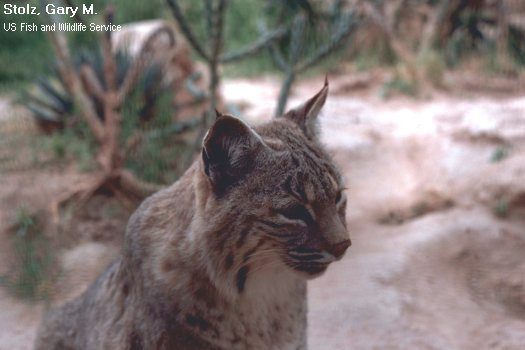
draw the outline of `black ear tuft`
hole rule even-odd
[[[205,173],[209,179],[214,191],[218,194],[222,193],[245,175],[250,172],[253,167],[255,160],[257,154],[263,144],[261,138],[248,126],[237,118],[231,116],[219,114],[216,120],[204,138],[202,153],[202,159]]]
[[[327,77],[325,75],[325,80],[323,88],[316,94],[304,103],[301,105],[285,113],[283,117],[293,121],[301,127],[306,136],[312,139],[316,138],[318,133],[317,118],[326,101],[328,93],[329,86]]]

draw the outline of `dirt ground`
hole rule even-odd
[[[349,203],[347,217],[353,244],[343,260],[331,267],[324,276],[309,284],[309,348],[317,349],[523,349],[525,345],[525,167],[525,98],[518,95],[437,93],[430,99],[411,99],[399,97],[386,101],[381,99],[376,88],[361,89],[361,85],[344,77],[333,77],[331,85],[331,93],[321,119],[322,139],[339,165],[347,181]],[[127,214],[118,212],[107,199],[99,196],[89,205],[95,208],[106,207],[117,215],[105,216],[98,210],[62,227],[59,234],[69,240],[58,257],[62,271],[59,290],[54,291],[52,302],[56,303],[78,294],[118,251]],[[37,170],[6,169],[0,176],[0,267],[12,258],[8,243],[8,224],[20,203],[28,203],[31,208],[45,207],[49,200],[86,175],[64,165],[60,168],[47,167]],[[37,325],[46,303],[20,301],[0,288],[0,349],[30,349]],[[225,82],[223,91],[226,101],[238,104],[250,122],[255,123],[270,119],[278,91],[277,79],[269,78],[254,80],[233,80]],[[322,79],[306,80],[295,89],[289,105],[293,106],[322,87]],[[0,124],[13,117],[9,103],[1,100]]]

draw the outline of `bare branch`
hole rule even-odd
[[[219,3],[216,9],[213,9],[212,15],[211,48],[211,52],[210,59],[217,63],[223,43],[224,16],[228,1],[226,0],[219,0]]]
[[[179,8],[178,0],[166,0],[169,7],[172,13],[178,24],[181,31],[187,40],[193,48],[204,60],[209,61],[209,56],[199,43],[195,35],[191,29],[184,16],[180,7]]]
[[[275,42],[271,42],[268,48],[271,56],[274,63],[280,70],[285,71],[288,69],[288,63],[285,59],[280,49]]]
[[[256,41],[249,45],[236,51],[223,55],[220,59],[221,63],[228,63],[244,59],[248,57],[256,54],[262,50],[268,47],[274,41],[282,38],[289,30],[284,26],[282,26],[273,31],[260,36]]]
[[[111,39],[111,31],[108,30],[101,35],[101,39],[103,59],[104,67],[104,75],[106,86],[107,91],[115,91],[117,87],[116,76],[117,66],[115,61],[115,57],[113,53]],[[112,6],[108,6],[105,13],[105,23],[108,24],[112,21],[114,10]]]
[[[281,116],[284,112],[291,88],[294,81],[295,81],[296,75],[295,67],[300,58],[304,43],[304,35],[306,20],[305,16],[297,16],[292,23],[289,54],[288,60],[284,66],[286,75],[285,80],[284,78],[280,91],[277,106],[274,114],[275,118]],[[284,59],[278,50],[275,44],[273,44],[273,51],[272,56],[275,56],[274,60],[280,61],[279,64],[283,65]]]
[[[392,24],[390,20],[386,19],[379,9],[370,2],[362,1],[359,3],[362,5],[365,15],[372,20],[372,21],[382,32],[385,38],[397,57],[403,62],[409,71],[414,81],[421,81],[421,73],[417,68],[416,59],[415,55],[395,34],[391,25]]]
[[[106,85],[106,89],[104,101],[104,116],[105,138],[98,156],[99,163],[102,165],[104,171],[109,174],[115,169],[121,167],[123,156],[119,147],[119,143],[121,128],[121,113],[118,111],[122,101],[119,100],[119,92],[117,89],[117,64],[115,55],[113,53],[111,39],[111,32],[108,31],[100,36],[102,48],[104,75]],[[112,22],[114,11],[112,7],[108,6],[105,15],[105,24]]]
[[[509,47],[509,12],[506,5],[503,1],[497,2],[497,37],[496,56],[501,69],[506,72],[511,72],[513,66],[512,61],[509,55],[510,50]]]
[[[103,101],[105,93],[104,89],[101,83],[95,73],[92,66],[88,64],[83,64],[80,69],[80,74],[87,89],[89,94],[95,96],[98,100]]]
[[[218,72],[219,56],[222,48],[223,42],[224,16],[228,1],[226,0],[218,0],[219,2],[217,8],[213,9],[212,16],[213,23],[210,34],[211,38],[211,54],[209,60],[210,77],[211,76],[209,88],[210,92],[210,103],[208,115],[208,120],[206,123],[206,129],[209,121],[212,120],[214,114],[217,106],[217,91],[220,78]]]
[[[319,62],[331,53],[342,44],[347,37],[351,34],[356,25],[356,20],[353,14],[349,14],[340,20],[339,30],[335,34],[328,43],[320,47],[315,54],[297,67],[296,70],[297,73],[303,72]]]
[[[274,117],[280,117],[284,112],[291,88],[296,76],[294,71],[291,68],[287,73],[285,78],[282,83],[279,95],[278,102],[276,109],[274,113]]]
[[[457,1],[443,0],[437,10],[431,12],[423,31],[420,41],[419,52],[421,54],[430,51],[435,43],[437,39],[439,32],[443,25],[451,6],[457,6]]]
[[[175,46],[176,40],[172,30],[169,26],[162,26],[151,33],[145,41],[142,46],[138,56],[134,60],[132,64],[128,70],[123,82],[118,91],[118,103],[122,103],[122,102],[136,84],[146,64],[153,49],[153,43],[161,34],[167,34],[169,42],[168,44],[170,49]]]
[[[137,56],[134,60],[127,72],[123,82],[117,92],[117,103],[120,104],[123,102],[126,97],[135,86],[140,76],[145,65],[145,59],[141,56]]]
[[[213,7],[212,0],[204,0],[204,11],[206,22],[206,33],[210,33],[213,29]]]
[[[289,63],[289,69],[293,69],[293,68],[297,63],[300,57],[301,52],[303,48],[304,40],[304,35],[306,20],[304,16],[297,16],[294,20],[292,25],[290,42],[289,57],[288,61]]]
[[[268,42],[268,49],[271,56],[272,60],[279,70],[286,71],[288,68],[288,63],[285,59],[281,51],[274,40]],[[262,19],[259,23],[259,30],[263,36],[269,36],[270,34],[267,27],[266,23]]]

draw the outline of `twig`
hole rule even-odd
[[[213,29],[213,5],[212,0],[205,0],[203,1],[204,5],[204,11],[206,22],[205,20],[206,28],[206,33],[210,33]],[[210,44],[209,40],[207,44]]]
[[[217,107],[217,91],[220,79],[218,72],[219,57],[223,43],[223,26],[224,15],[227,4],[227,0],[219,0],[217,8],[213,9],[212,16],[213,24],[211,34],[211,54],[209,58],[209,64],[210,76],[211,76],[209,88],[210,92],[210,105],[208,111],[208,117],[205,125],[206,129],[211,120],[213,120],[213,116]]]
[[[299,73],[303,72],[319,62],[334,51],[352,32],[352,31],[356,26],[357,21],[353,15],[354,14],[349,14],[346,19],[340,19],[340,29],[329,42],[325,45],[321,46],[315,54],[297,67],[296,70]]]
[[[178,24],[181,31],[187,40],[193,48],[204,60],[209,61],[209,56],[199,43],[195,35],[191,29],[184,16],[178,3],[178,0],[166,0],[170,9]]]
[[[286,71],[288,65],[281,51],[277,45],[276,40],[273,40],[268,43],[268,49],[273,62],[281,71]],[[259,30],[262,36],[269,36],[270,34],[267,27],[265,22],[262,19],[259,23]]]
[[[455,6],[456,2],[448,0],[443,0],[437,9],[431,12],[428,19],[423,31],[420,41],[419,50],[419,55],[429,52],[432,48],[436,42],[439,31],[442,27],[451,6]]]
[[[128,70],[124,79],[117,93],[117,104],[122,104],[126,97],[135,86],[137,81],[141,75],[142,72],[145,65],[145,59],[140,55],[135,58],[132,64]]]
[[[122,118],[119,110],[122,103],[120,96],[122,96],[122,88],[117,88],[117,64],[115,55],[113,53],[111,39],[111,32],[109,31],[101,35],[101,41],[102,47],[104,76],[106,85],[106,89],[103,108],[104,108],[104,117],[105,139],[101,146],[101,151],[98,155],[98,159],[104,171],[108,174],[120,168],[122,164],[123,156],[119,147],[119,142],[122,125]],[[105,24],[111,23],[114,13],[114,9],[109,5],[105,14]]]
[[[383,35],[394,52],[398,59],[402,61],[411,75],[411,79],[417,83],[423,80],[421,77],[422,73],[418,70],[417,65],[416,58],[413,52],[401,41],[397,38],[391,25],[391,21],[385,17],[377,7],[370,2],[361,0],[360,3],[362,6],[365,14],[381,30]]]
[[[296,18],[293,23],[290,42],[290,51],[288,61],[285,60],[274,42],[270,48],[271,56],[278,67],[285,72],[285,77],[282,84],[277,105],[274,116],[279,117],[284,113],[290,90],[297,75],[302,73],[324,59],[343,43],[346,38],[351,34],[356,22],[353,13],[349,13],[345,17],[337,13],[339,6],[333,6],[332,18],[338,18],[336,25],[336,32],[333,34],[328,43],[320,47],[313,53],[309,56],[302,55],[302,52],[305,39],[304,33],[305,19],[300,17]],[[304,56],[305,60],[301,60]]]
[[[95,96],[99,101],[103,101],[105,97],[105,91],[95,73],[92,66],[88,64],[83,64],[80,69],[80,74],[88,91],[87,92],[93,96]]]
[[[225,54],[220,58],[220,63],[228,63],[238,61],[257,54],[262,50],[266,48],[274,42],[279,39],[283,38],[288,32],[288,27],[282,26],[273,31],[260,36],[256,41],[251,44],[244,47],[233,52]]]
[[[284,79],[280,90],[278,102],[274,115],[276,117],[281,116],[284,112],[290,91],[297,74],[295,66],[300,57],[304,42],[305,20],[304,16],[299,16],[294,19],[291,31],[291,36],[289,54],[286,70],[285,79]],[[282,56],[276,49],[273,55]]]
[[[278,102],[274,115],[276,117],[280,117],[284,112],[288,98],[291,88],[296,76],[295,72],[291,68],[286,74],[285,78],[282,83],[279,95]]]

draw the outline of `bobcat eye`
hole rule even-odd
[[[279,213],[288,219],[293,220],[299,220],[304,222],[308,224],[313,223],[314,220],[312,216],[308,210],[302,205],[297,204],[290,207],[286,209],[280,211]]]
[[[337,208],[341,208],[343,209],[346,205],[346,197],[343,192],[345,190],[343,189],[336,194],[335,203]]]
[[[335,201],[336,205],[337,204],[341,201],[342,197],[342,193],[343,192],[339,191],[336,196]]]

